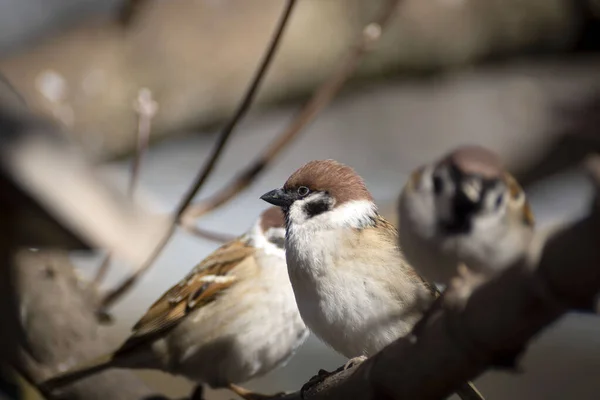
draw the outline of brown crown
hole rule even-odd
[[[260,225],[263,232],[265,232],[271,228],[285,228],[285,223],[283,213],[279,207],[274,206],[269,208],[262,212],[261,217],[261,221]]]
[[[286,182],[284,186],[284,190],[295,190],[301,186],[306,186],[312,191],[324,191],[329,193],[336,201],[336,206],[352,200],[373,200],[371,195],[367,189],[362,178],[350,167],[333,160],[319,160],[309,162],[294,172]]]
[[[463,146],[456,149],[447,156],[444,161],[453,165],[465,174],[475,174],[480,175],[487,179],[501,178],[504,172],[504,167],[500,159],[495,153],[488,149],[480,146]]]

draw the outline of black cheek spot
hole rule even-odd
[[[311,218],[320,214],[324,212],[329,211],[331,206],[329,201],[324,198],[311,202],[307,202],[304,206],[304,211],[308,218]]]
[[[270,242],[280,249],[284,249],[285,247],[285,238],[281,237],[272,237],[270,238],[269,239],[269,243]]]

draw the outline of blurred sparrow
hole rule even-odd
[[[55,377],[44,383],[44,388],[51,389],[68,384],[111,367],[161,370],[218,388],[227,387],[246,399],[266,398],[235,385],[266,373],[286,363],[308,336],[308,331],[299,314],[289,280],[285,262],[284,240],[285,236],[283,214],[275,206],[263,212],[251,230],[239,238],[226,244],[207,257],[180,282],[169,290],[154,304],[134,327],[132,335],[118,350],[99,363]]]
[[[291,175],[282,188],[273,190],[260,198],[283,209],[286,220],[286,256],[290,278],[302,318],[310,330],[336,351],[349,358],[362,358],[373,355],[398,338],[408,334],[435,298],[436,292],[405,260],[397,245],[397,233],[395,228],[378,214],[376,206],[362,179],[349,167],[332,160],[310,161]]]
[[[446,284],[456,275],[458,263],[464,263],[462,273],[466,273],[464,266],[477,275],[487,276],[510,265],[525,255],[533,235],[534,219],[524,192],[516,181],[505,169],[496,155],[483,147],[473,146],[464,146],[455,150],[434,164],[423,166],[412,173],[400,196],[398,207],[400,244],[407,259],[416,270],[431,282]]]
[[[163,237],[170,223],[166,218],[152,214],[146,208],[134,203],[112,185],[100,177],[96,167],[56,124],[29,109],[24,99],[0,72],[0,209],[2,213],[0,220],[0,321],[0,364],[20,362],[19,347],[39,362],[38,356],[22,326],[17,288],[19,279],[14,254],[21,247],[47,248],[71,250],[89,250],[93,248],[102,248],[135,264],[142,263]]]

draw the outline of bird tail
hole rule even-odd
[[[97,359],[85,365],[79,366],[75,368],[51,378],[41,383],[39,388],[49,392],[68,385],[96,374],[114,366],[114,358],[112,354],[110,354]]]

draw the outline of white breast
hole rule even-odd
[[[214,387],[219,387],[231,383],[242,383],[256,376],[262,375],[286,363],[308,336],[308,331],[299,314],[283,258],[283,250],[279,254],[262,250],[257,251],[257,260],[260,265],[259,274],[248,277],[233,285],[225,296],[200,309],[186,319],[186,324],[182,324],[173,330],[165,344],[170,372],[182,375],[197,382],[207,383]],[[233,274],[239,273],[234,269]]]
[[[352,229],[325,229],[317,223],[308,222],[290,226],[286,240],[286,253],[289,273],[301,316],[308,327],[320,338],[338,352],[349,358],[361,355],[372,355],[400,336],[406,335],[420,317],[422,310],[417,298],[421,295],[422,287],[401,278],[406,272],[395,249],[380,251],[363,242],[355,246],[351,244],[357,231]]]

